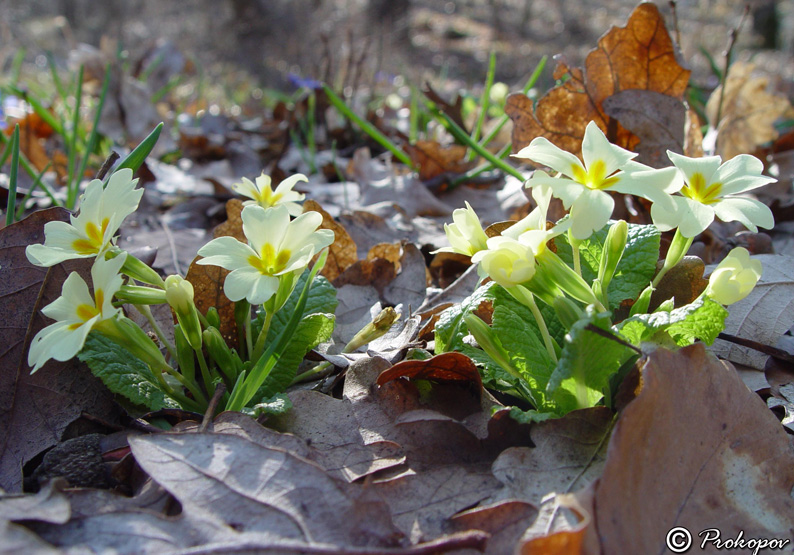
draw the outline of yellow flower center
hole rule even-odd
[[[690,177],[687,184],[682,188],[681,192],[684,196],[703,204],[714,204],[720,197],[722,184],[718,182],[712,183],[707,185],[705,178],[701,173],[697,172]]]
[[[257,201],[260,205],[266,208],[276,205],[283,195],[281,193],[277,194],[274,194],[271,188],[267,187],[259,192]]]
[[[575,181],[591,189],[605,189],[617,182],[619,178],[615,177],[608,177],[606,173],[607,169],[604,161],[599,159],[594,162],[588,169],[587,172],[579,165],[572,166],[572,176]]]
[[[105,218],[102,222],[100,229],[94,222],[88,222],[84,228],[85,238],[74,240],[71,247],[79,254],[94,254],[99,252],[103,245],[104,234],[109,224],[109,219]]]
[[[251,255],[248,259],[249,264],[255,268],[261,273],[267,275],[273,275],[283,270],[286,266],[290,259],[291,253],[289,250],[281,250],[277,252],[272,244],[266,243],[262,248],[260,256]]]

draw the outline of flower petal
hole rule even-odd
[[[727,195],[740,193],[752,190],[762,186],[777,181],[774,178],[762,175],[763,167],[763,163],[757,158],[751,155],[743,154],[734,157],[723,164],[717,171],[714,180],[722,184],[721,195]]]
[[[575,155],[561,149],[543,137],[537,137],[528,145],[513,156],[520,158],[527,158],[539,164],[547,166],[569,177],[573,176],[576,167],[584,173],[584,168],[581,162]]]
[[[290,220],[289,211],[283,206],[276,206],[266,209],[256,205],[244,206],[241,216],[243,223],[243,230],[246,237],[255,251],[261,254],[264,244],[270,244],[278,248],[287,233]]]
[[[219,237],[214,239],[199,249],[198,255],[205,257],[197,261],[197,264],[204,265],[213,265],[222,267],[228,270],[236,270],[242,268],[252,268],[249,259],[251,256],[258,257],[257,253],[249,246],[232,237]]]
[[[726,222],[731,221],[738,221],[744,225],[754,233],[758,231],[757,227],[762,227],[768,229],[774,228],[774,217],[769,207],[762,203],[754,199],[739,197],[731,197],[720,200],[714,207],[714,210],[717,216],[722,220]]]
[[[577,239],[585,239],[591,236],[593,232],[597,231],[604,227],[607,223],[612,214],[614,207],[614,200],[609,194],[599,190],[595,190],[585,189],[582,193],[574,202],[571,207],[570,216],[573,222],[571,228],[572,235]]]
[[[702,175],[706,184],[710,184],[714,181],[713,177],[720,165],[722,159],[718,156],[714,156],[697,158],[693,158],[681,155],[668,150],[667,152],[668,156],[675,166],[683,172],[687,184],[693,175],[697,173]]]
[[[232,186],[232,190],[238,194],[254,200],[254,202],[258,202],[259,196],[259,190],[256,185],[247,178],[243,177],[241,182],[233,183]],[[268,187],[269,185],[269,176],[268,178]]]
[[[224,283],[224,292],[229,299],[236,302],[245,298],[252,304],[260,305],[267,301],[277,291],[279,282],[278,278],[268,275],[262,274],[252,267],[237,269],[228,274]]]
[[[609,142],[605,135],[595,122],[591,121],[586,128],[582,145],[582,155],[585,167],[589,170],[595,165],[598,160],[602,161],[606,167],[605,176],[609,176],[637,156],[637,154],[624,149]]]

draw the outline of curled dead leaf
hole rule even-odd
[[[438,355],[426,360],[407,360],[399,363],[384,371],[378,376],[377,385],[382,385],[396,379],[403,378],[430,380],[444,382],[461,382],[474,384],[480,391],[482,387],[482,381],[479,372],[471,359],[461,353],[449,352]]]
[[[551,90],[539,100],[536,107],[526,95],[515,93],[508,97],[505,110],[514,123],[512,147],[517,151],[537,137],[543,136],[562,149],[579,154],[586,124],[594,120],[613,143],[631,150],[637,146],[639,139],[606,113],[603,104],[605,99],[619,92],[634,89],[656,92],[681,100],[688,84],[690,71],[678,63],[674,45],[665,27],[664,20],[655,4],[646,2],[638,5],[631,14],[625,27],[614,27],[599,39],[597,47],[588,53],[584,68],[570,68],[561,62],[555,71],[555,78],[560,79],[567,74],[570,78]]]

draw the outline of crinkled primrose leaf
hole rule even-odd
[[[642,342],[651,340],[664,342],[664,337],[659,337],[659,332],[664,332],[677,346],[685,346],[691,344],[698,339],[710,346],[724,327],[724,322],[729,312],[718,303],[708,298],[702,297],[692,303],[680,308],[667,311],[662,309],[652,314],[639,314],[625,320],[612,328],[625,339],[638,347]]]
[[[628,224],[628,232],[626,248],[608,288],[609,306],[616,307],[622,301],[636,298],[647,286],[653,278],[659,254],[661,232],[654,226],[634,224]],[[607,226],[580,243],[580,253],[582,265],[583,278],[590,283],[597,277],[604,243],[608,233]],[[573,264],[572,252],[566,235],[562,235],[554,238],[558,256],[569,265]]]
[[[147,364],[135,356],[120,344],[96,332],[92,332],[88,336],[82,350],[78,355],[79,360],[86,363],[94,374],[114,393],[122,396],[128,399],[133,403],[153,411],[165,408],[179,408],[178,404],[163,393]]]
[[[637,353],[619,343],[586,328],[591,324],[604,330],[610,330],[611,322],[608,313],[594,314],[590,312],[587,317],[575,323],[566,338],[558,364],[549,380],[546,393],[555,403],[559,414],[562,415],[576,409],[595,406],[603,397],[611,376],[630,358]]]

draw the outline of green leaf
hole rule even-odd
[[[638,347],[642,342],[651,340],[662,343],[667,336],[678,346],[688,345],[699,339],[710,346],[724,327],[725,319],[728,315],[728,311],[718,303],[706,297],[703,297],[690,304],[670,311],[658,310],[652,314],[644,314],[636,315],[624,321],[615,328],[625,339]]]
[[[498,287],[494,282],[490,282],[474,290],[473,294],[466,298],[459,304],[454,305],[441,313],[434,329],[435,348],[436,354],[452,351],[460,351],[463,344],[463,338],[469,333],[463,319],[465,315],[477,309],[482,303],[494,300],[494,290]]]
[[[554,371],[555,365],[545,348],[536,324],[529,310],[524,307],[510,306],[506,303],[500,303],[498,299],[494,309],[492,327],[508,355],[511,366],[521,375],[531,396],[530,400],[539,410],[550,410],[550,404],[545,392],[549,379]]]
[[[627,242],[623,255],[609,286],[608,293],[610,306],[617,307],[622,300],[635,299],[652,280],[656,270],[656,265],[659,255],[661,232],[654,225],[629,224]],[[580,246],[580,255],[583,278],[590,284],[597,277],[601,256],[609,225],[584,240]],[[572,252],[566,234],[554,238],[558,256],[573,268]]]
[[[161,121],[154,129],[141,143],[120,162],[115,171],[125,168],[128,168],[135,172],[140,168],[146,158],[152,151],[158,140],[164,124]]]
[[[547,394],[556,404],[559,414],[565,414],[575,409],[595,406],[601,399],[609,383],[609,379],[634,352],[623,345],[587,329],[590,324],[609,331],[611,323],[608,314],[591,314],[574,324],[566,338],[559,361],[548,383]]]
[[[329,340],[334,328],[334,316],[330,314],[315,313],[304,317],[291,337],[284,351],[263,383],[254,396],[252,400],[260,402],[284,391],[290,384],[295,377],[298,367],[307,353],[321,342]]]
[[[336,290],[328,280],[321,276],[317,276],[311,284],[303,315],[318,313],[334,314],[338,302],[336,296]],[[279,335],[286,325],[297,304],[299,297],[310,272],[306,271],[298,278],[295,288],[282,308],[273,317],[267,340],[271,341]],[[264,311],[260,309],[252,325],[252,332],[254,337],[258,336],[264,322]]]
[[[178,404],[163,393],[159,387],[147,364],[135,356],[121,345],[97,333],[93,332],[88,335],[82,351],[78,354],[78,358],[89,366],[92,372],[96,376],[114,393],[124,396],[136,405],[144,406],[153,411],[165,408],[179,408]]]
[[[532,409],[524,411],[517,407],[510,407],[510,417],[520,423],[525,424],[530,424],[560,417],[560,415],[550,412],[541,412]]]
[[[285,414],[294,406],[285,393],[280,393],[264,401],[255,405],[251,408],[245,408],[240,411],[254,418],[257,418],[263,415],[276,416]]]

